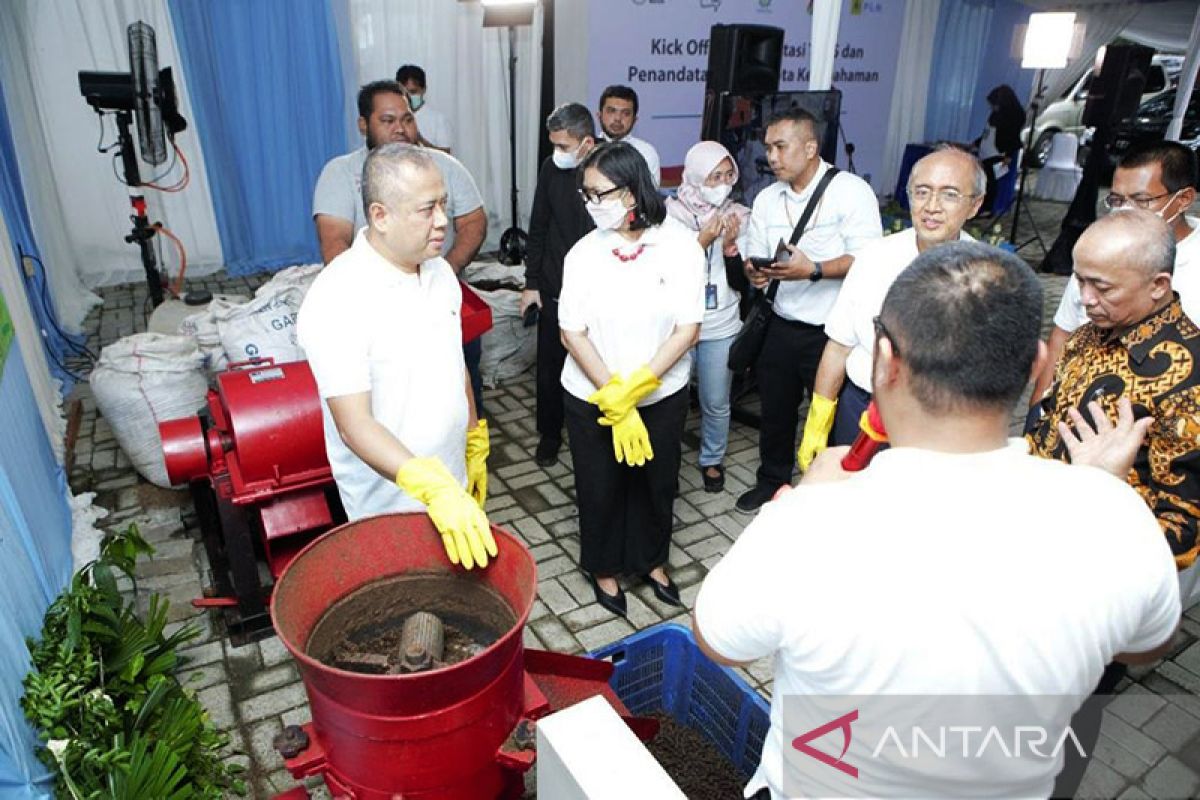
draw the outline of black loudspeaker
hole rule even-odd
[[[757,93],[773,93],[778,91],[783,47],[784,31],[776,27],[756,25],[718,25],[711,27],[706,84],[706,92]]]
[[[1139,105],[1151,65],[1153,49],[1139,45],[1110,45],[1106,48],[1104,60],[1098,72],[1092,79],[1082,117],[1082,125],[1087,126],[1112,125],[1131,116]]]

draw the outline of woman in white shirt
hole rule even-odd
[[[662,226],[666,213],[643,158],[631,145],[618,142],[599,146],[581,164],[577,173],[586,208],[597,226],[566,255],[558,321],[568,356],[562,375],[566,423],[574,466],[581,541],[581,566],[589,574],[598,603],[615,614],[626,614],[626,598],[617,580],[620,575],[639,575],[663,602],[680,606],[678,590],[666,571],[688,399],[690,355],[704,317],[704,253],[693,234],[676,226]]]
[[[731,415],[730,396],[733,375],[728,366],[729,349],[741,327],[738,292],[730,284],[731,279],[738,282],[737,289],[744,289],[746,281],[740,254],[744,247],[750,209],[729,199],[738,178],[738,169],[726,148],[717,142],[701,141],[686,153],[681,184],[675,196],[666,201],[669,224],[680,224],[694,235],[706,253],[705,280],[705,315],[694,353],[701,412],[701,442],[699,465],[705,491],[716,493],[725,488],[723,460],[727,446]]]

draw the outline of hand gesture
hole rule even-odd
[[[1058,422],[1058,429],[1073,464],[1099,467],[1125,481],[1154,418],[1150,415],[1135,421],[1129,397],[1123,395],[1117,403],[1117,420],[1115,426],[1108,418],[1098,402],[1092,401],[1087,405],[1096,428],[1093,428],[1074,407],[1067,410],[1072,424]]]

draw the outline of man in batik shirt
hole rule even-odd
[[[1123,396],[1130,400],[1136,418],[1153,417],[1128,479],[1154,512],[1181,569],[1191,566],[1197,555],[1197,528],[1200,521],[1200,361],[1200,331],[1184,313],[1171,284],[1175,243],[1165,223],[1149,211],[1131,210],[1101,218],[1085,231],[1074,248],[1074,279],[1078,282],[1089,323],[1077,330],[1066,343],[1051,389],[1039,405],[1042,415],[1028,436],[1033,452],[1048,458],[1066,459],[1061,422],[1074,427],[1073,412],[1091,422],[1089,404],[1096,401],[1110,419],[1115,418],[1117,402]]]

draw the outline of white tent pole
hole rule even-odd
[[[812,31],[809,90],[814,91],[822,91],[830,89],[832,84],[833,66],[836,52],[842,2],[838,0],[814,0],[813,4]]]
[[[1172,119],[1165,134],[1166,140],[1177,140],[1181,134],[1185,114],[1196,82],[1197,72],[1200,67],[1200,6],[1198,6],[1193,21],[1187,52],[1182,71],[1179,78]]]

